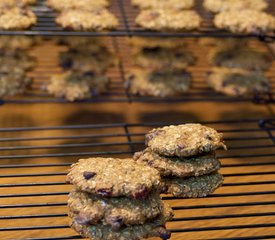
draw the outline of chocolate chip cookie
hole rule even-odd
[[[191,83],[191,75],[183,70],[165,71],[164,72],[160,71],[147,71],[140,68],[134,68],[129,71],[127,76],[125,85],[128,91],[134,95],[162,97],[175,96],[181,95],[189,90]]]
[[[252,72],[239,69],[219,68],[215,68],[207,75],[207,81],[210,87],[214,88],[218,92],[224,93],[224,94],[232,96],[237,96],[250,95],[248,94],[267,92],[271,90],[270,84],[268,78],[264,76],[263,72]]]
[[[216,158],[214,153],[212,153],[183,158],[175,157],[167,157],[159,155],[153,152],[148,148],[143,151],[135,153],[133,158],[138,162],[144,162],[148,164],[148,165],[157,169],[162,177],[168,176],[181,177],[200,176],[206,174],[216,171],[220,169],[220,162]]]
[[[266,0],[240,0],[242,1],[236,0],[204,0],[204,2],[203,4],[206,9],[212,12],[216,13],[233,10],[238,11],[250,9],[256,10],[260,11],[266,9],[268,6],[268,4]]]
[[[145,9],[154,9],[158,8],[167,9],[173,9],[177,10],[188,9],[192,8],[194,5],[194,0],[145,0],[147,1],[141,0],[132,0],[132,4],[140,8]]]
[[[212,173],[212,174],[195,177],[185,178],[164,178],[163,180],[168,190],[164,193],[168,193],[171,194],[176,197],[189,198],[194,198],[205,197],[210,194],[214,192],[216,189],[222,185],[223,179],[222,175],[218,173]]]
[[[66,100],[71,101],[87,99],[107,91],[109,83],[109,78],[105,76],[101,75],[97,75],[92,72],[88,72],[82,73],[69,71],[64,73],[56,75],[53,75],[49,83],[46,88],[48,92],[56,97],[68,99]]]
[[[0,8],[0,29],[5,30],[20,30],[27,29],[33,25],[36,24],[36,16],[33,12],[32,10],[25,8],[14,7],[12,8],[7,8],[9,9],[4,8]]]
[[[255,34],[259,34],[264,33],[275,30],[275,17],[267,13],[255,10],[244,10],[240,11],[236,10],[237,11],[228,11],[217,14],[214,19],[214,25],[218,28],[228,30],[234,33]]]
[[[69,0],[71,1],[65,0],[47,0],[46,3],[47,5],[57,11],[62,11],[70,9],[76,9],[87,10],[89,11],[99,7],[108,7],[109,5],[109,1],[107,0]]]
[[[149,148],[150,149],[158,154],[166,156],[171,156],[186,157],[200,154],[204,153],[211,152],[219,148],[227,149],[223,142],[222,135],[212,128],[198,124],[183,124],[178,126],[172,125],[154,129],[149,132],[146,136],[146,143]]]
[[[66,179],[73,184],[74,184],[77,189],[101,196],[106,197],[114,197],[123,196],[135,199],[145,199],[151,191],[160,187],[160,177],[158,171],[142,163],[138,163],[132,159],[97,158],[91,158],[87,159],[80,159],[77,164],[73,164]]]
[[[57,18],[56,19],[56,23],[63,27],[63,28],[68,30],[85,31],[101,31],[106,30],[113,29],[117,28],[118,24],[118,20],[111,12],[104,8],[96,8],[92,10],[70,9],[61,12]]]
[[[185,10],[163,9],[147,9],[141,11],[139,15],[137,16],[136,21],[137,25],[149,30],[166,31],[177,31],[184,30],[188,31],[198,29],[201,24],[201,18],[195,11],[191,10]]]

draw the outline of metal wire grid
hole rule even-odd
[[[209,48],[202,46],[198,47],[198,39],[192,38],[185,40],[188,45],[189,50],[194,54],[197,59],[196,65],[192,66],[186,70],[192,74],[192,85],[190,90],[181,96],[168,97],[164,98],[143,96],[134,96],[127,90],[124,83],[126,75],[130,71],[134,64],[130,54],[131,50],[129,46],[128,41],[123,38],[106,38],[106,45],[115,53],[119,60],[118,66],[111,68],[107,74],[111,80],[109,88],[107,92],[103,94],[87,100],[79,101],[77,103],[90,103],[113,102],[142,102],[161,103],[165,102],[169,103],[182,102],[211,101],[218,102],[243,102],[252,101],[258,104],[266,104],[275,102],[275,61],[267,74],[271,84],[271,89],[270,93],[260,94],[255,93],[254,95],[245,97],[232,97],[217,93],[212,89],[207,86],[206,79],[207,74],[211,69],[206,56],[209,52]],[[30,75],[34,80],[32,86],[24,95],[5,99],[0,101],[0,104],[11,103],[15,104],[36,103],[69,103],[65,99],[55,98],[48,95],[43,89],[47,84],[52,75],[62,72],[58,65],[58,55],[60,51],[66,51],[65,47],[56,46],[49,42],[42,46],[34,50],[33,54],[38,58],[38,66]],[[270,52],[275,60],[275,55],[270,49],[268,44],[255,40],[250,40],[250,46],[260,51]]]
[[[0,222],[0,239],[77,239],[81,238],[68,227],[68,222],[66,205],[67,195],[71,187],[65,183],[65,176],[69,166],[79,158],[99,156],[120,157],[130,157],[134,152],[144,148],[144,134],[153,127],[167,125],[172,123],[145,123],[141,124],[117,124],[81,125],[50,127],[0,128],[1,157],[0,173],[1,183],[0,207],[1,211]],[[275,166],[274,162],[275,132],[275,120],[246,120],[244,121],[229,121],[205,122],[223,133],[230,151],[218,151],[218,156],[222,163],[222,173],[225,178],[224,185],[209,197],[200,199],[183,199],[166,196],[162,198],[173,207],[176,216],[167,226],[173,232],[171,240],[188,239],[274,239],[275,225],[274,199],[275,193]]]
[[[176,33],[147,31],[141,28],[137,27],[134,20],[139,10],[131,5],[131,0],[112,0],[110,10],[117,16],[120,21],[120,25],[117,30],[106,32],[84,32],[64,31],[63,29],[56,25],[55,21],[56,13],[44,5],[45,0],[39,0],[36,6],[32,7],[38,18],[37,24],[27,31],[0,31],[0,34],[9,34],[39,35],[43,35],[47,36],[52,35],[72,35],[95,36],[105,35],[114,36],[131,36],[135,35],[146,36],[171,36],[186,37],[203,36],[226,37],[260,37],[268,41],[271,41],[275,39],[275,35],[273,33],[262,35],[258,35],[254,34],[246,35],[234,34],[219,30],[214,27],[212,22],[213,18],[213,15],[203,9],[201,0],[197,0],[196,3],[195,9],[200,13],[204,20],[201,29],[196,32],[182,32]],[[269,0],[270,6],[268,10],[271,14],[275,12],[275,1]]]

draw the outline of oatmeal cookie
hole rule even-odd
[[[86,10],[72,9],[66,10],[60,13],[60,14],[56,19],[57,24],[61,25],[64,29],[80,31],[90,31],[88,30],[97,31],[101,31],[111,29],[115,29],[118,25],[118,20],[111,12],[104,8],[96,8],[90,11]]]
[[[252,72],[239,69],[218,68],[214,68],[209,74],[207,78],[207,81],[210,87],[214,88],[218,92],[224,93],[224,94],[232,96],[238,96],[247,95],[255,93],[267,92],[271,90],[270,84],[268,78],[264,76],[263,72]]]
[[[77,189],[95,194],[100,196],[109,197],[114,197],[123,196],[138,199],[144,199],[149,195],[150,191],[156,188],[158,189],[160,185],[160,177],[158,171],[142,163],[137,163],[132,159],[97,158],[90,158],[88,159],[82,159],[72,166],[67,177],[68,181],[75,185]]]
[[[10,8],[6,9],[4,8],[0,9],[0,29],[5,30],[18,30],[27,29],[33,25],[36,24],[36,16],[31,9],[15,7],[14,8]]]
[[[135,95],[148,96],[164,97],[180,95],[188,91],[190,87],[191,83],[191,75],[182,70],[166,71],[165,72],[157,71],[152,72],[150,71],[146,71],[142,69],[134,68],[129,73],[126,78],[126,82],[125,85],[129,92]]]
[[[30,84],[31,82],[31,78],[27,77],[25,74],[25,72],[17,68],[18,69],[14,69],[14,71],[10,72],[3,72],[5,71],[0,72],[0,98],[13,96],[17,94],[23,93]]]
[[[167,157],[159,155],[153,152],[148,148],[143,151],[135,153],[133,159],[139,162],[144,162],[158,170],[161,176],[187,177],[204,175],[216,171],[220,169],[220,162],[216,158],[214,153],[212,153],[185,158],[173,157]]]
[[[267,32],[275,30],[275,17],[267,13],[254,10],[244,10],[240,11],[228,11],[217,14],[214,19],[214,23],[217,28],[228,30],[234,33],[254,34],[258,34]]]
[[[104,225],[108,225],[112,227],[112,229],[117,230],[126,225],[127,226],[140,224],[144,224],[147,220],[154,219],[163,212],[163,202],[161,201],[159,193],[155,192],[149,194],[147,198],[143,200],[137,200],[124,197],[116,198],[105,198],[79,191],[73,190],[69,196],[68,204],[70,211],[77,215],[79,220],[84,224],[96,224],[100,222]]]
[[[212,174],[195,177],[185,178],[167,178],[163,179],[164,182],[167,188],[167,193],[171,194],[176,197],[190,198],[194,198],[205,197],[210,194],[214,192],[217,188],[221,186],[223,182],[223,178],[221,174],[217,173],[212,173]]]
[[[155,9],[159,8],[164,9],[173,9],[177,10],[188,9],[192,8],[194,5],[194,0],[145,0],[147,1],[141,0],[132,0],[132,4],[140,8],[145,9]]]
[[[104,73],[108,68],[115,64],[115,59],[111,52],[106,48],[104,47],[100,47],[102,48],[98,48],[98,50],[94,51],[79,51],[76,49],[71,49],[67,52],[63,52],[59,54],[59,64],[63,69],[67,70],[69,69],[81,72],[87,72],[91,71],[95,73],[100,74]]]
[[[169,30],[173,31],[188,30],[186,31],[197,29],[200,27],[201,22],[201,18],[195,11],[191,10],[183,10],[163,9],[145,9],[147,10],[142,10],[136,19],[136,24],[146,29],[153,30],[162,31]]]
[[[181,38],[164,38],[152,37],[148,38],[140,37],[134,37],[129,40],[129,45],[130,43],[131,47],[137,49],[137,51],[140,51],[145,48],[154,48],[158,47],[162,48],[175,49],[177,48],[186,46],[186,42]]]
[[[212,128],[198,124],[183,124],[181,125],[176,125],[166,126],[161,128],[157,128],[150,131],[146,136],[146,143],[151,150],[161,155],[168,156],[188,157],[204,153],[211,152],[221,147],[227,149],[222,139],[222,134],[218,132]]]
[[[212,12],[217,13],[221,12],[234,10],[235,11],[240,11],[250,9],[256,10],[260,11],[266,9],[268,6],[268,4],[266,0],[218,0],[204,0],[204,2],[203,4],[206,9]]]
[[[82,221],[78,219],[77,215],[70,213],[69,214],[72,219],[71,223],[71,227],[83,237],[88,238],[94,240],[140,240],[147,238],[154,237],[159,237],[165,240],[170,238],[171,234],[164,226],[166,221],[164,216],[161,216],[155,219],[151,222],[140,225],[135,225],[122,228],[120,231],[116,231],[112,230],[109,226],[105,226],[100,224],[96,225],[86,225],[82,224]]]
[[[138,66],[153,70],[161,70],[168,69],[166,70],[177,69],[184,69],[190,65],[194,65],[196,60],[193,54],[189,51],[183,48],[172,49],[157,47],[153,48],[144,48],[139,52],[136,54],[134,54],[135,58],[134,59],[135,62]]]
[[[108,7],[109,5],[109,1],[107,0],[64,0],[47,0],[46,2],[47,6],[51,7],[52,8],[57,11],[62,11],[70,9],[77,9],[86,10],[90,11],[96,9],[94,8],[103,7]]]
[[[264,52],[260,52],[256,50],[254,50],[248,47],[233,47],[227,48],[221,47],[223,48],[218,48],[211,51],[210,52],[209,57],[210,63],[216,66],[231,68],[239,68],[247,70],[256,71],[264,71],[270,68],[272,64],[272,58],[268,53]]]

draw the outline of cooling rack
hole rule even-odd
[[[270,81],[271,87],[270,92],[261,94],[256,93],[251,96],[241,97],[232,97],[217,93],[213,89],[209,88],[206,82],[206,77],[211,68],[207,58],[209,52],[209,48],[198,44],[198,38],[189,38],[185,40],[188,45],[189,50],[193,53],[197,60],[195,66],[191,66],[186,70],[192,74],[192,85],[189,91],[179,96],[161,98],[157,97],[139,96],[132,95],[127,89],[125,85],[126,76],[130,71],[134,64],[130,54],[131,50],[129,46],[129,41],[124,38],[106,38],[106,44],[115,54],[119,60],[119,64],[109,70],[107,74],[110,78],[110,85],[108,91],[104,94],[92,98],[87,100],[79,101],[77,103],[127,102],[167,103],[186,102],[200,102],[204,101],[219,102],[253,102],[257,104],[264,104],[275,103],[275,61],[270,69],[266,74]],[[43,90],[49,81],[52,75],[62,71],[58,65],[58,55],[60,51],[66,51],[65,47],[57,46],[50,41],[46,41],[45,45],[42,45],[34,50],[32,54],[38,58],[38,66],[30,75],[34,80],[32,86],[24,95],[0,100],[0,104],[13,103],[11,104],[42,103],[69,103],[66,100],[50,96]],[[270,49],[269,44],[256,40],[249,40],[251,47],[260,51],[269,52],[275,60],[275,53]]]
[[[33,9],[38,18],[37,24],[27,31],[0,31],[0,34],[17,35],[42,35],[46,36],[53,35],[71,35],[94,36],[132,36],[136,35],[143,36],[164,36],[187,37],[201,36],[202,37],[259,37],[263,40],[269,41],[273,41],[275,37],[274,33],[258,35],[257,34],[243,35],[230,33],[216,29],[213,25],[213,15],[203,9],[202,5],[202,1],[198,0],[196,2],[195,9],[203,18],[203,23],[201,28],[195,32],[182,32],[176,33],[147,31],[136,26],[135,19],[139,11],[137,8],[133,7],[130,0],[112,0],[110,10],[118,17],[120,24],[117,30],[105,32],[83,32],[63,31],[55,22],[56,13],[49,8],[45,6],[45,0],[39,0],[37,4]],[[275,1],[269,0],[270,6],[267,12],[274,13],[275,11]]]
[[[70,165],[80,158],[100,156],[119,157],[130,157],[134,152],[144,148],[144,134],[154,127],[172,124],[171,122],[162,123],[80,125],[45,127],[0,128],[0,146],[1,155],[0,174],[1,182],[0,207],[1,211],[0,222],[0,239],[29,239],[33,240],[58,239],[80,239],[78,235],[69,228],[66,205],[67,195],[72,187],[65,183],[65,176]],[[222,161],[222,173],[225,178],[223,186],[207,198],[195,199],[187,199],[175,198],[167,195],[162,197],[174,208],[175,218],[166,225],[172,232],[172,240],[189,239],[227,239],[275,239],[275,214],[274,210],[275,200],[275,150],[275,119],[263,120],[254,120],[203,122],[207,125],[223,132],[229,151],[217,151],[218,158]]]

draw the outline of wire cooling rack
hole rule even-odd
[[[80,238],[68,225],[66,202],[71,186],[65,183],[65,178],[69,166],[80,158],[100,156],[113,157],[130,157],[134,152],[144,148],[144,134],[154,127],[172,124],[173,123],[112,124],[90,125],[81,125],[46,127],[0,128],[0,146],[1,155],[0,174],[1,182],[0,207],[1,211],[0,222],[0,239],[29,239],[33,240],[58,239],[76,239]],[[223,121],[203,123],[224,133],[224,137],[229,150],[216,152],[222,163],[222,173],[226,179],[223,186],[214,193],[206,198],[196,199],[184,199],[167,196],[162,196],[173,208],[175,212],[175,218],[166,225],[172,232],[172,240],[189,239],[231,239],[274,239],[275,225],[275,163],[274,159],[275,153],[275,120],[265,120]]]
[[[114,102],[144,102],[155,103],[196,102],[204,101],[219,102],[253,102],[259,104],[275,103],[275,61],[270,69],[266,74],[270,81],[271,87],[270,92],[261,94],[256,93],[251,96],[241,97],[232,97],[217,93],[207,85],[206,80],[207,73],[212,69],[208,61],[207,56],[210,50],[207,46],[198,45],[199,38],[190,38],[185,40],[188,46],[189,50],[193,53],[197,60],[195,66],[191,66],[186,70],[192,74],[192,85],[189,91],[179,96],[161,98],[159,97],[137,96],[133,95],[126,89],[125,82],[126,76],[130,71],[134,64],[130,53],[131,51],[128,40],[124,38],[106,38],[106,45],[112,50],[119,60],[119,64],[115,67],[111,68],[107,74],[111,80],[109,88],[105,94],[99,95],[87,100],[79,101],[76,103],[91,103]],[[34,80],[30,89],[22,96],[18,96],[1,100],[0,104],[10,103],[14,104],[37,103],[69,103],[66,100],[50,96],[43,90],[49,81],[52,75],[62,72],[58,65],[58,52],[67,50],[63,47],[57,46],[48,41],[46,44],[34,50],[33,54],[38,58],[38,66],[30,75]],[[256,40],[249,40],[251,47],[260,51],[269,52],[275,60],[275,55],[270,49],[269,44]]]
[[[195,32],[182,32],[176,33],[148,31],[136,26],[135,19],[139,11],[137,8],[133,7],[130,0],[112,0],[110,10],[116,15],[120,22],[120,24],[117,30],[106,32],[83,32],[63,31],[61,27],[57,26],[55,22],[56,13],[49,8],[45,6],[45,0],[38,0],[37,6],[32,7],[38,18],[37,24],[27,31],[0,31],[0,34],[41,35],[47,36],[52,35],[71,35],[94,36],[106,35],[111,36],[132,36],[136,35],[143,36],[166,36],[189,37],[200,36],[205,37],[209,36],[216,37],[259,37],[264,40],[269,41],[273,41],[275,37],[274,33],[260,35],[254,34],[246,35],[234,34],[216,29],[213,25],[213,15],[203,9],[201,0],[196,0],[195,10],[203,17],[203,23],[201,28]],[[274,13],[275,11],[275,1],[269,0],[270,6],[267,12]]]

